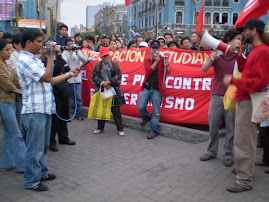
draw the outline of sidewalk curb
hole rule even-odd
[[[166,123],[161,123],[160,121],[159,126],[159,135],[186,142],[197,144],[197,143],[209,140],[209,136],[208,132],[189,128],[175,125]],[[134,129],[145,132],[149,132],[150,130],[150,123],[146,123],[145,127],[141,127],[139,124],[140,118],[128,116],[126,115],[122,115],[122,120],[125,127]],[[83,117],[87,117],[88,113],[88,107],[82,107],[81,114]],[[220,133],[221,137],[222,135],[226,131],[221,130]],[[74,110],[70,107],[70,113],[73,114]],[[112,119],[108,122],[114,123],[113,117],[112,115]]]

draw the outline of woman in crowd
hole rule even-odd
[[[17,93],[21,93],[19,82],[15,72],[5,61],[8,60],[13,50],[12,45],[8,41],[4,39],[0,39],[0,111],[4,127],[4,135],[2,147],[2,156],[1,169],[5,171],[15,168],[17,172],[24,173],[24,162],[26,147],[16,114],[16,103]]]
[[[118,39],[116,39],[117,50],[118,49],[122,49],[122,45],[120,40]]]
[[[86,40],[88,39],[82,39],[80,45],[82,48],[87,48],[88,50],[89,45],[88,41]]]
[[[117,50],[117,45],[115,40],[111,40],[109,43],[109,49],[112,50]]]
[[[136,40],[131,40],[128,45],[127,48],[128,49],[137,49],[137,45]]]

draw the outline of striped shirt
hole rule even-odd
[[[23,93],[22,98],[22,103],[23,105],[21,114],[33,113],[50,114],[54,113],[55,107],[54,97],[52,92],[52,88],[50,83],[46,83],[41,81],[42,76],[45,74],[45,69],[44,65],[36,56],[29,52],[21,51],[17,63],[17,73],[19,80],[20,85]]]

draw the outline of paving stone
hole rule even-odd
[[[198,144],[193,144],[180,141],[161,136],[159,136],[153,140],[146,140],[147,133],[127,128],[125,128],[126,137],[119,137],[116,133],[115,125],[107,123],[104,133],[97,135],[93,135],[92,132],[97,126],[97,122],[92,120],[79,121],[73,120],[68,126],[71,139],[77,142],[76,146],[59,145],[59,152],[48,152],[48,164],[50,172],[54,173],[58,176],[54,181],[45,182],[49,187],[49,191],[40,193],[29,190],[23,189],[23,175],[15,172],[16,171],[5,172],[0,171],[0,201],[23,201],[27,202],[43,201],[48,202],[52,201],[67,202],[79,201],[102,202],[106,201],[113,202],[131,202],[135,201],[148,202],[156,201],[165,202],[190,202],[197,201],[222,202],[253,201],[262,202],[269,201],[269,193],[268,191],[269,177],[264,174],[264,168],[259,167],[255,167],[255,172],[253,186],[253,190],[247,192],[235,194],[226,191],[227,186],[235,180],[235,176],[231,172],[231,168],[223,167],[222,160],[224,139],[220,138],[220,146],[217,158],[207,162],[202,162],[198,159],[206,150],[208,142],[202,142]],[[1,122],[0,125],[0,144],[2,144],[3,130]],[[262,157],[262,150],[258,149],[256,154],[259,161]]]

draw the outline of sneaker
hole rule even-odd
[[[49,188],[45,185],[41,183],[40,183],[34,187],[30,188],[25,188],[28,189],[39,192],[40,191],[47,191],[48,189]]]
[[[96,129],[96,131],[95,129],[93,133],[96,134],[102,133],[104,130]]]
[[[223,161],[224,166],[229,167],[233,165],[233,160],[231,159],[224,158]]]
[[[59,151],[57,146],[55,145],[57,144],[50,144],[49,149],[50,151],[57,152]]]
[[[124,131],[120,131],[118,132],[119,136],[125,136],[125,132]]]
[[[235,168],[234,169],[233,168],[231,172],[236,175],[237,175],[237,172]]]
[[[77,120],[84,121],[84,117],[78,116],[76,116],[75,119]]]
[[[200,157],[200,161],[207,161],[216,157],[210,155],[206,153],[205,155],[204,153],[204,155]]]
[[[157,136],[155,134],[151,133],[147,136],[147,139],[153,139]]]
[[[143,127],[144,125],[145,127],[146,123],[150,120],[146,120],[142,119],[139,123],[139,125]]]
[[[56,177],[57,176],[53,174],[49,174],[49,172],[46,176],[42,177],[40,181],[47,181],[54,180]]]
[[[243,187],[240,185],[236,183],[234,183],[232,184],[227,187],[227,190],[230,192],[236,193],[246,191],[251,190],[252,187],[248,188]]]

